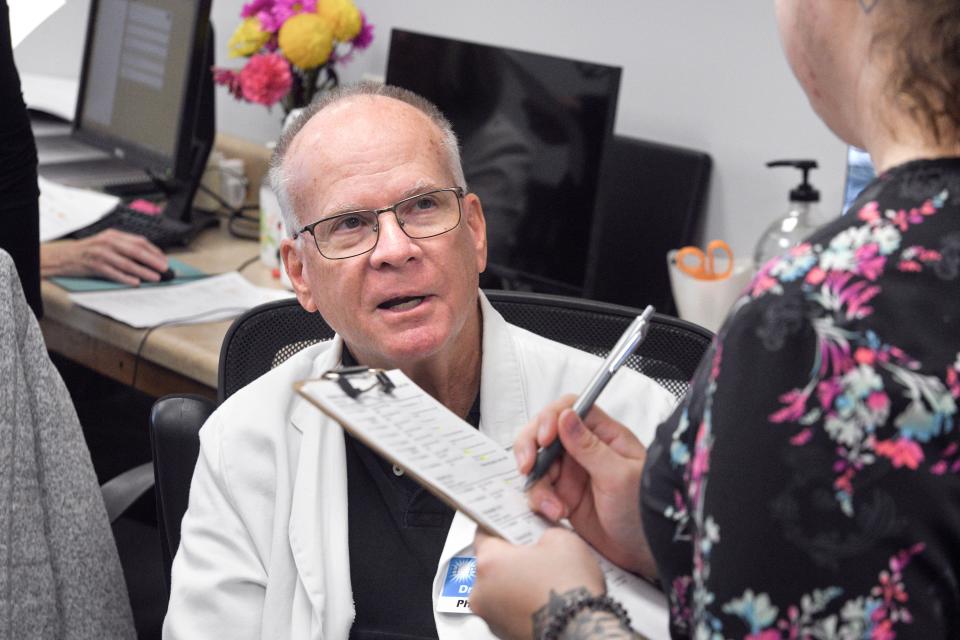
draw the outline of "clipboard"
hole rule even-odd
[[[294,383],[295,391],[341,426],[354,437],[405,472],[444,503],[470,517],[481,528],[514,544],[532,544],[552,525],[529,508],[523,488],[526,478],[517,471],[514,458],[509,451],[464,421],[420,388],[401,371],[372,369],[360,366],[330,370],[318,378]],[[654,640],[669,637],[667,602],[662,592],[653,584],[618,567],[594,550],[607,584],[608,592],[625,606],[637,630]]]
[[[425,392],[399,370],[386,371],[361,367],[351,367],[328,371],[319,378],[299,382],[294,385],[296,392],[340,425],[355,438],[392,463],[450,507],[464,513],[486,531],[515,544],[528,544],[536,541],[551,524],[529,509],[523,487],[526,478],[517,471],[515,460],[509,451],[463,420]]]

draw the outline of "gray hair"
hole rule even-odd
[[[303,109],[284,130],[280,136],[270,161],[269,174],[270,184],[279,202],[286,233],[291,235],[299,227],[288,190],[289,177],[284,168],[285,157],[294,139],[312,117],[324,109],[336,103],[358,96],[384,96],[406,103],[426,115],[440,130],[442,146],[446,152],[449,169],[456,185],[466,190],[466,182],[464,177],[457,138],[449,121],[434,104],[416,93],[396,86],[367,81],[340,86],[320,96]]]

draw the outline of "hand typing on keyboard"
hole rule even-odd
[[[62,276],[101,277],[125,284],[136,286],[142,281],[157,282],[160,278],[160,274],[168,269],[167,258],[161,250],[142,236],[113,229],[108,229],[80,240],[61,240],[42,244],[40,252],[41,277]]]

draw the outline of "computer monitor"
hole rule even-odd
[[[73,136],[153,175],[167,195],[166,215],[183,219],[191,218],[191,203],[214,141],[214,99],[211,67],[213,60],[213,36],[209,18],[211,0],[92,0],[74,125]]]
[[[617,67],[485,45],[394,29],[391,36],[386,79],[387,83],[405,87],[433,101],[450,120],[459,138],[467,187],[480,196],[486,217],[489,246],[488,274],[482,285],[580,295],[583,287],[596,208],[602,160],[613,130],[621,70]]]

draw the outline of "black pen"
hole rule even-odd
[[[645,338],[649,328],[649,320],[655,312],[654,306],[647,306],[641,314],[634,319],[612,349],[598,371],[572,406],[573,410],[583,421],[600,394],[616,372]],[[526,481],[525,489],[529,489],[533,484],[543,476],[562,452],[563,448],[558,435],[550,445],[539,450],[533,467]]]

